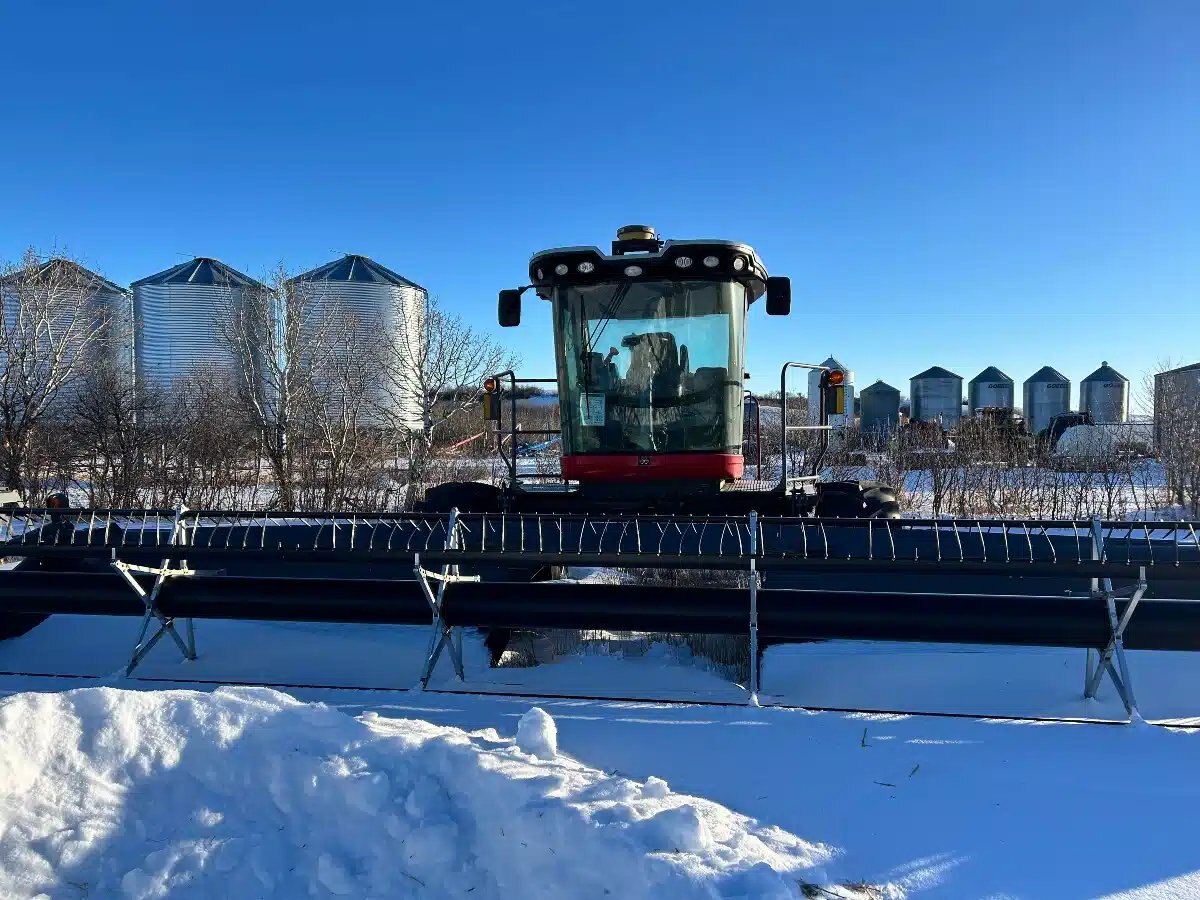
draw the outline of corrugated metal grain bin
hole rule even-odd
[[[1129,412],[1129,380],[1104,361],[1099,368],[1082,380],[1080,390],[1080,411],[1090,413],[1097,424],[1127,422]]]
[[[260,283],[215,259],[200,257],[135,282],[132,286],[136,336],[136,367],[138,384],[169,390],[182,376],[201,367],[214,366],[233,372],[230,354],[220,339],[219,317],[223,308],[241,302],[244,290],[265,290]]]
[[[6,326],[14,343],[28,339],[37,345],[37,355],[46,361],[57,355],[60,360],[54,380],[64,379],[53,405],[63,407],[74,397],[84,377],[102,364],[124,378],[133,378],[133,324],[130,292],[71,260],[53,257],[41,263],[12,272],[0,284]]]
[[[972,415],[985,408],[1013,408],[1015,404],[1015,381],[996,367],[988,366],[968,383],[968,412]]]
[[[878,380],[861,391],[860,425],[862,432],[887,432],[896,428],[899,421],[900,391],[881,380]]]
[[[949,429],[959,421],[962,415],[963,381],[962,377],[940,366],[934,366],[910,379],[912,419],[920,421],[938,421],[944,429]]]
[[[349,330],[343,342],[343,352],[353,353],[356,346],[386,341],[385,365],[379,383],[371,402],[386,411],[385,422],[416,430],[423,427],[422,405],[412,377],[402,374],[421,356],[423,324],[429,296],[424,288],[369,258],[361,255],[347,255],[339,259],[296,276],[291,282],[312,288],[315,305],[327,316],[336,315]]]
[[[1027,428],[1032,434],[1037,434],[1049,427],[1052,418],[1056,415],[1070,411],[1070,380],[1060,372],[1050,366],[1044,366],[1027,379],[1023,385],[1023,410]]]

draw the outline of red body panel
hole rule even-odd
[[[562,456],[562,473],[565,479],[589,482],[689,480],[721,481],[741,479],[745,462],[741,453],[705,453],[598,454],[566,455]]]

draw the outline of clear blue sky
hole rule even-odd
[[[1194,1],[987,2],[559,3],[49,2],[2,7],[4,130],[0,146],[0,256],[14,258],[26,245],[64,247],[123,284],[194,255],[213,255],[256,275],[280,260],[299,270],[348,252],[365,253],[425,285],[446,304],[512,343],[530,376],[551,371],[549,319],[545,304],[527,302],[526,326],[501,333],[494,325],[496,290],[522,282],[529,253],[550,245],[606,243],[622,222],[650,222],[666,236],[736,238],[756,246],[772,272],[792,276],[795,308],[789,320],[751,319],[749,365],[758,389],[770,389],[785,358],[818,361],[832,352],[856,370],[860,387],[880,377],[908,391],[908,377],[935,363],[969,377],[993,363],[1020,381],[1042,364],[1055,364],[1076,382],[1106,358],[1136,383],[1160,360],[1200,360],[1200,10]]]

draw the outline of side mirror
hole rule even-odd
[[[503,327],[514,327],[520,325],[521,315],[521,297],[522,291],[518,289],[509,289],[499,291],[498,310],[498,324]]]
[[[791,306],[791,295],[790,278],[783,276],[769,276],[767,280],[766,309],[768,315],[789,315]]]

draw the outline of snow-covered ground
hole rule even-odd
[[[573,656],[535,669],[486,669],[477,639],[467,637],[468,687],[516,692],[681,697],[726,702],[724,706],[462,695],[412,690],[429,637],[424,629],[198,622],[199,660],[188,663],[162,642],[130,680],[117,675],[137,630],[132,619],[53,618],[24,637],[0,643],[0,671],[78,674],[77,679],[0,674],[0,874],[4,897],[208,896],[605,896],[773,896],[805,896],[801,883],[829,885],[832,896],[854,896],[845,885],[866,882],[890,897],[1200,897],[1200,856],[1191,822],[1199,791],[1200,733],[1150,726],[1061,724],[748,707],[743,691],[659,644],[633,659],[617,654]],[[846,644],[775,646],[765,656],[763,702],[1013,715],[1122,716],[1108,685],[1098,701],[1082,702],[1082,652]],[[1148,717],[1200,717],[1199,663],[1186,654],[1130,654],[1139,700]],[[212,682],[233,680],[347,686],[287,689],[302,704],[263,688],[217,692]],[[548,753],[549,722],[534,714],[517,745],[518,724],[536,704],[553,720],[558,754]],[[457,688],[444,660],[434,685]]]
[[[1059,648],[840,641],[769,647],[763,662],[763,702],[823,708],[1011,717],[1126,720],[1126,712],[1110,683],[1104,680],[1096,699],[1083,699],[1086,651]],[[1152,722],[1200,727],[1200,654],[1184,652],[1130,651],[1126,652],[1140,714]]]
[[[222,688],[211,694],[181,691],[140,692],[87,688],[65,693],[17,695],[0,704],[0,780],[6,795],[0,811],[0,889],[6,897],[50,895],[245,897],[588,897],[798,897],[798,881],[825,881],[819,867],[831,851],[702,799],[678,795],[660,778],[639,783],[557,754],[554,721],[538,709],[521,719],[516,742],[490,728],[472,733],[415,719],[364,714],[358,719],[263,688]]]

